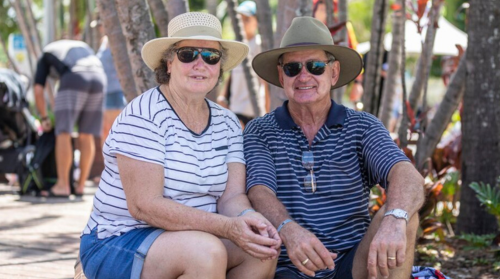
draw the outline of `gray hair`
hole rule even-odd
[[[154,69],[154,73],[155,71],[156,80],[158,84],[168,84],[170,80],[170,74],[168,73],[168,69],[167,62],[173,61],[175,53],[177,49],[179,41],[171,45],[168,49],[163,52],[162,57],[160,61],[160,65]],[[223,66],[227,60],[227,54],[228,50],[219,43],[222,56],[220,61],[221,65],[219,74],[218,83],[222,83],[223,71]]]

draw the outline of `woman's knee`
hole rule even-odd
[[[225,274],[227,263],[227,253],[225,248],[221,241],[216,237],[207,233],[195,231],[183,231],[181,232],[165,232],[155,241],[147,255],[143,273],[154,276],[148,276],[145,278],[155,278],[157,274],[150,274],[151,271],[165,274],[174,275],[172,279],[184,274],[190,274],[195,276],[203,273],[205,278],[216,278],[209,274],[217,274],[217,276]],[[163,270],[157,270],[159,266]]]

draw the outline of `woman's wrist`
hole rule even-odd
[[[237,217],[239,217],[245,215],[245,214],[250,212],[254,212],[256,211],[252,208],[249,208],[242,211],[242,212],[237,215]]]

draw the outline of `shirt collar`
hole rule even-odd
[[[343,126],[346,116],[346,110],[344,106],[337,104],[332,100],[331,101],[332,104],[328,113],[327,119],[325,124],[329,128],[340,126]],[[289,112],[288,107],[288,100],[283,103],[283,105],[277,108],[275,112],[276,120],[280,128],[285,129],[300,128],[294,121]]]

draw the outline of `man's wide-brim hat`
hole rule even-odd
[[[183,40],[191,40],[214,41],[219,42],[226,51],[226,58],[222,68],[223,71],[228,71],[232,69],[242,62],[247,56],[249,49],[247,45],[243,43],[231,40],[226,40],[222,39],[222,29],[220,21],[214,16],[208,13],[190,12],[176,16],[169,22],[168,29],[168,37],[159,38],[148,41],[143,47],[141,54],[146,65],[152,70],[156,69],[159,65],[164,52],[172,45]]]
[[[333,39],[328,28],[323,23],[316,19],[311,17],[295,17],[292,22],[291,25],[284,35],[279,48],[260,53],[253,60],[252,65],[256,73],[262,78],[268,82],[282,88],[279,78],[277,66],[278,64],[278,59],[282,54],[290,52],[309,50],[323,50],[332,54],[335,58],[335,60],[340,62],[340,75],[338,81],[332,88],[338,88],[348,83],[357,77],[362,69],[362,59],[358,52],[350,48],[334,45]]]

